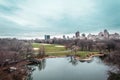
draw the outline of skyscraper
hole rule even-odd
[[[75,34],[75,37],[78,38],[80,37],[80,32],[78,30]]]
[[[50,39],[50,35],[45,35],[45,40],[49,40]]]
[[[109,39],[109,33],[106,28],[104,31],[104,37],[105,39]]]

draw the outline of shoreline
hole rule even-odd
[[[89,60],[92,60],[93,57],[99,57],[99,56],[104,56],[104,54],[95,54],[85,58],[82,58],[78,56],[74,56],[76,60],[77,59],[77,60],[89,61]],[[48,58],[62,58],[62,57],[69,57],[69,56],[47,56],[47,57],[43,57],[43,58],[34,58],[38,60],[46,59],[47,58],[48,59]],[[73,56],[73,55],[72,55]]]
[[[104,54],[95,54],[88,57],[84,58],[83,59],[78,56],[71,55],[67,56],[48,56],[41,58],[33,58],[39,61],[43,59],[54,58],[60,58],[72,56],[77,60],[85,61],[89,61],[93,59],[93,57],[100,56],[104,56]],[[26,65],[30,63],[30,62],[25,61],[25,63],[21,62],[23,63],[16,63],[20,65],[15,66],[17,65],[13,64],[15,65],[10,65],[17,68],[17,71],[21,73],[22,80],[25,80],[27,77],[27,73],[28,75],[27,71],[28,73],[29,69],[25,68],[25,64]],[[12,73],[8,75],[11,75],[15,72]],[[7,68],[10,67],[9,65]],[[7,74],[9,73],[4,72]],[[24,67],[22,67],[23,65]],[[5,67],[4,66],[4,68],[5,68]],[[4,71],[4,70],[3,69],[3,71]]]
[[[81,58],[79,57],[76,58],[80,60],[87,61],[92,60],[94,56],[95,57],[104,56],[104,54],[96,54],[92,55],[83,59],[79,59]]]
[[[1,76],[2,80],[8,80],[6,79],[13,80],[11,79],[16,78],[18,80],[25,80],[25,79],[27,75],[28,70],[26,66],[26,65],[30,63],[31,62],[26,61],[23,61],[16,63],[5,66],[1,67],[0,68],[1,71],[0,74],[3,74],[1,75],[2,77]],[[7,75],[7,76],[6,77],[6,75]],[[0,80],[1,80],[1,79],[0,78]]]

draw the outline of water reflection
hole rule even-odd
[[[108,71],[109,76],[107,80],[120,80],[120,73],[117,73],[109,71],[109,73]]]
[[[46,64],[46,60],[44,59],[42,59],[38,65],[39,72],[40,71],[43,69],[44,71]]]
[[[33,80],[32,74],[30,76],[29,74],[26,80]]]
[[[44,70],[46,66],[46,59],[42,59],[38,61],[40,62],[38,63],[32,63],[28,65],[28,67],[32,67],[31,68],[36,66],[37,68],[38,66],[39,71]]]
[[[108,67],[102,63],[100,59],[96,57],[91,60],[87,61],[84,61],[78,60],[73,56],[65,58],[50,58],[41,60],[39,64],[29,65],[35,68],[37,69],[34,72],[33,70],[33,74],[29,75],[27,80],[107,80],[108,77],[107,74]],[[102,64],[99,64],[100,63]]]
[[[33,69],[31,70],[30,70],[28,75],[27,80],[33,80],[32,72],[33,74],[35,69],[36,71],[35,65],[37,67],[39,71],[44,70],[46,66],[46,59],[41,59],[39,62],[39,64],[32,64],[28,65],[28,69]]]
[[[77,59],[73,56],[69,56],[68,58],[69,62],[70,63],[75,66],[80,62],[83,63],[85,62],[90,63],[93,61],[93,58],[88,60],[81,60],[83,59],[79,60]]]
[[[83,63],[84,62],[90,63],[94,60],[92,59],[88,60],[78,60]]]
[[[114,60],[113,62],[111,58],[110,60],[110,56],[105,56],[107,55],[99,57],[106,65],[110,66],[110,70],[107,71],[109,76],[107,80],[120,80],[120,70],[118,65],[117,64],[119,63],[114,63]]]
[[[69,59],[70,61],[68,62],[75,66],[78,64],[78,60],[73,56],[70,56]]]

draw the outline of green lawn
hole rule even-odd
[[[76,54],[82,58],[86,58],[88,56],[86,55],[95,54],[99,54],[99,52],[91,51],[78,51]]]
[[[34,43],[32,44],[33,48],[38,48],[42,45],[44,45],[46,53],[47,52],[54,52],[65,51],[65,47],[56,47],[58,46],[62,46],[64,45],[51,44],[46,45],[38,43]]]
[[[33,48],[38,48],[42,45],[44,45],[45,49],[47,55],[52,56],[62,56],[71,55],[75,54],[73,51],[72,54],[70,50],[66,50],[65,47],[59,47],[57,46],[62,46],[64,45],[50,44],[45,45],[43,44],[38,43],[34,43],[32,44]],[[98,54],[98,52],[82,51],[78,51],[76,54],[77,55],[81,57],[81,58],[85,58],[87,55],[91,54],[95,53],[93,54]]]
[[[38,43],[32,43],[32,47],[35,48],[39,48],[40,44]]]
[[[62,52],[50,53],[49,52],[45,54],[48,54],[46,55],[53,56],[65,56],[70,53],[66,52]]]

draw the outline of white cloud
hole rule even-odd
[[[58,31],[63,28],[66,27],[68,27],[73,28],[69,26],[75,26],[74,30],[77,28],[75,27],[79,27],[79,25],[82,25],[82,28],[80,27],[81,31],[83,28],[85,32],[86,28],[84,27],[83,26],[89,25],[91,25],[86,27],[88,27],[95,26],[101,21],[97,20],[96,20],[92,22],[94,14],[94,13],[98,13],[97,7],[96,7],[97,5],[95,1],[96,0],[24,0],[26,1],[22,0],[20,1],[25,1],[16,5],[17,4],[8,3],[11,1],[6,2],[2,0],[2,5],[3,3],[7,6],[8,4],[16,6],[19,9],[14,11],[14,14],[5,14],[1,12],[0,13],[3,15],[0,15],[2,17],[13,22],[19,24],[21,27],[26,28],[24,27],[30,28],[28,27],[33,28],[40,29],[40,30],[48,28],[52,30],[53,30],[53,28],[57,30],[55,31]],[[67,29],[65,29],[63,30],[67,32]],[[74,29],[71,29],[69,30],[73,30]],[[97,24],[94,24],[95,23]]]
[[[0,15],[0,17],[4,18],[8,20],[18,24],[22,26],[24,26],[28,24],[28,22],[23,19],[13,16],[4,15]]]
[[[91,14],[91,11],[92,13],[95,9],[94,10],[95,6],[95,5],[93,1],[87,0],[78,0],[80,1],[76,0],[72,1],[74,0],[44,0],[46,1],[37,0],[35,1],[31,0],[26,3],[27,4],[21,5],[21,8],[24,10],[20,13],[25,14],[27,13],[27,15],[31,14],[38,15],[41,17],[45,17],[47,18],[49,17],[54,19],[58,18],[58,19],[64,15],[62,14],[71,15],[74,17],[83,16]]]
[[[69,16],[70,15],[74,18],[83,17],[91,15],[95,10],[95,6],[96,6],[94,2],[90,0],[78,0],[80,1],[76,0],[74,1],[72,0],[70,2],[70,4],[68,1],[68,5],[66,1],[67,6],[66,4],[65,6],[66,8],[66,12]]]
[[[44,27],[50,27],[55,25],[53,24],[52,24],[47,21],[48,19],[57,21],[58,19],[58,21],[64,18],[64,15],[67,15],[71,17],[71,19],[76,19],[80,17],[82,18],[82,17],[91,15],[94,11],[94,7],[95,5],[93,1],[85,0],[79,0],[81,1],[76,0],[72,1],[74,0],[43,0],[45,1],[39,0],[28,0],[28,1],[22,4],[18,4],[20,5],[16,6],[20,8],[20,10],[16,11],[15,14],[14,14],[10,16],[6,16],[5,14],[4,18],[8,19],[23,26],[25,26],[30,27],[30,26],[34,28],[37,27],[43,28]]]
[[[119,3],[118,1],[114,1],[104,0],[0,0],[0,20],[2,24],[1,23],[0,26],[1,26],[0,29],[3,31],[1,28],[3,25],[1,25],[5,23],[8,25],[4,25],[6,27],[5,30],[8,26],[8,29],[13,29],[15,28],[22,32],[21,30],[26,29],[27,32],[27,29],[29,33],[29,30],[31,34],[32,30],[34,32],[43,32],[46,34],[54,34],[58,36],[60,36],[56,34],[67,34],[75,32],[76,30],[80,30],[80,32],[82,32],[86,33],[93,32],[91,33],[97,32],[106,28],[107,29],[120,30],[119,27],[120,23],[119,25],[120,18],[119,17],[120,10],[116,8],[119,8]],[[33,34],[37,34],[39,33],[35,33]],[[7,33],[8,32],[3,32],[5,33]],[[5,22],[7,21],[8,23]],[[39,36],[41,33],[38,35]]]

